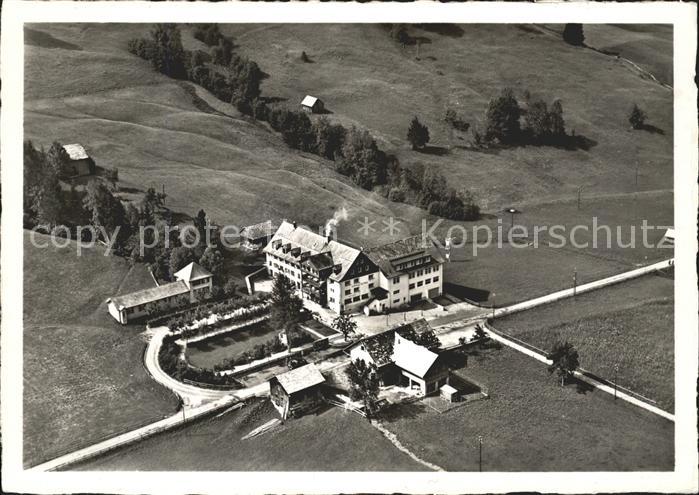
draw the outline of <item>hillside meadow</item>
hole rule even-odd
[[[146,268],[141,265],[130,266],[124,259],[108,256],[99,248],[87,249],[78,258],[74,242],[65,248],[38,248],[29,243],[29,234],[25,234],[24,265],[24,354],[24,461],[26,466],[32,466],[167,416],[178,409],[178,400],[172,393],[153,381],[141,362],[145,346],[144,327],[139,325],[121,326],[109,316],[104,300],[111,296],[153,286],[153,282]],[[48,237],[36,234],[40,244],[48,243]]]
[[[478,222],[443,222],[444,232],[449,225],[473,226],[508,220],[502,208],[518,206],[530,224],[589,222],[591,216],[618,217],[620,205],[634,201],[640,213],[651,212],[656,223],[672,225],[672,92],[611,56],[565,44],[553,27],[510,25],[427,26],[408,29],[422,44],[403,47],[391,39],[385,26],[348,24],[260,25],[224,25],[221,30],[235,38],[236,51],[257,61],[267,76],[262,85],[263,95],[295,108],[306,93],[323,98],[331,120],[368,129],[387,152],[397,155],[403,167],[425,166],[443,171],[453,188],[471,190],[485,214]],[[134,198],[149,186],[166,189],[166,207],[191,216],[202,207],[214,222],[241,226],[267,219],[291,218],[317,229],[340,207],[345,206],[349,218],[338,226],[339,236],[365,247],[421,232],[423,219],[430,225],[438,219],[413,206],[390,202],[377,193],[362,190],[334,171],[333,162],[287,148],[279,137],[263,124],[241,115],[233,106],[218,100],[202,88],[155,73],[146,62],[126,52],[127,40],[148,34],[148,24],[29,25],[26,37],[25,136],[46,147],[54,140],[83,143],[101,167],[117,167],[124,198]],[[541,145],[476,151],[464,147],[470,137],[451,136],[443,117],[450,106],[474,126],[482,126],[488,100],[508,85],[521,101],[525,90],[550,102],[556,97],[562,100],[567,129],[593,142],[589,149],[566,150]],[[502,253],[490,252],[481,266],[485,276],[456,272],[451,282],[478,290],[507,294],[503,301],[519,300],[527,294],[508,290],[512,284],[511,271],[486,260],[499,258]],[[605,275],[667,254],[626,249],[598,257],[599,273]],[[430,126],[431,143],[425,151],[412,151],[404,137],[413,114]],[[631,131],[626,116],[634,101],[649,113],[649,122],[664,132]],[[508,252],[520,281],[540,277],[529,262],[530,253]],[[577,255],[572,253],[559,272],[542,280],[542,291],[559,289]],[[654,51],[644,49],[657,37],[657,50],[664,50],[667,32],[651,30],[644,34],[643,55],[651,59]],[[205,49],[186,25],[181,28],[185,49]],[[583,185],[585,209],[576,211],[577,190]],[[368,234],[359,230],[364,218],[375,222]],[[399,223],[392,233],[385,224],[391,216]],[[545,263],[546,252],[533,255]],[[312,63],[299,59],[304,50]],[[595,36],[606,27],[594,26]]]

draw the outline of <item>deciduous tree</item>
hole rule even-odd
[[[505,88],[498,97],[491,99],[486,114],[486,125],[485,138],[490,141],[497,140],[504,144],[510,144],[515,142],[519,139],[521,130],[519,121],[521,112],[519,105],[511,89]]]
[[[351,400],[362,400],[368,417],[372,416],[377,410],[379,386],[379,379],[375,364],[368,365],[362,360],[351,361],[347,367],[345,372],[351,384],[350,393]]]
[[[561,386],[563,386],[566,379],[572,375],[575,370],[579,367],[579,356],[577,351],[572,344],[566,341],[562,342],[558,341],[553,347],[548,357],[553,362],[548,368],[549,373],[557,373],[561,380]]]
[[[356,333],[357,325],[350,315],[340,315],[333,320],[332,327],[339,331],[343,334],[345,340],[347,340],[349,334]]]

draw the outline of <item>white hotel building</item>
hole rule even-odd
[[[270,276],[283,275],[291,280],[304,298],[309,299],[340,314],[360,311],[379,312],[402,307],[420,300],[438,297],[442,292],[442,266],[444,259],[433,245],[423,246],[421,237],[413,237],[370,249],[363,250],[325,236],[320,235],[290,222],[284,221],[265,248],[267,270]]]

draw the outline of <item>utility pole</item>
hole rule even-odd
[[[576,268],[574,268],[573,281],[573,296],[576,296],[577,286],[577,272]]]
[[[579,186],[578,190],[577,199],[577,210],[580,210],[581,200],[581,192],[584,186]]]
[[[617,362],[614,367],[614,400],[618,399],[617,398],[617,377],[619,368],[619,364]]]
[[[638,189],[638,185],[639,169],[640,164],[638,160],[636,161],[635,178],[635,182],[636,190]]]
[[[479,451],[479,472],[482,472],[482,439],[483,439],[481,435],[478,435]]]

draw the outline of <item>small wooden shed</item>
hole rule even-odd
[[[76,143],[62,146],[66,156],[65,163],[63,167],[62,174],[67,177],[74,177],[92,174],[95,172],[95,164],[91,157],[87,153],[82,145]]]
[[[458,402],[460,399],[460,395],[457,389],[447,383],[440,388],[440,397],[448,402]]]
[[[271,401],[284,420],[290,417],[297,417],[303,414],[317,409],[321,404],[323,399],[322,392],[322,386],[325,380],[316,365],[312,363],[273,377],[269,380]]]
[[[301,104],[302,109],[308,112],[313,113],[322,113],[324,110],[324,105],[323,101],[316,97],[310,95],[306,95],[302,101]]]

